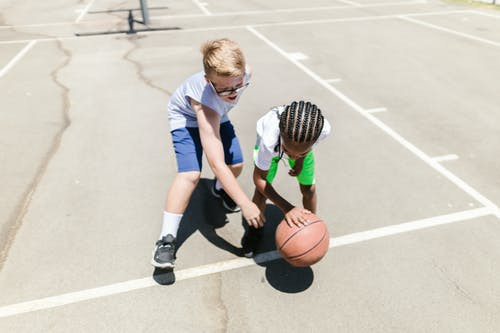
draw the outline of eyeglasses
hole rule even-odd
[[[218,96],[223,97],[231,95],[235,93],[237,94],[244,90],[246,88],[247,88],[250,83],[248,82],[244,84],[240,87],[233,89],[226,90],[222,91],[217,91],[214,85],[211,81],[209,81],[210,85],[211,85],[215,92]]]

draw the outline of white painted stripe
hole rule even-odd
[[[336,0],[338,1],[342,3],[343,3],[353,6],[358,7],[362,6],[361,4],[353,1],[347,0]]]
[[[500,15],[496,15],[489,13],[487,13],[479,11],[471,11],[472,14],[475,14],[484,16],[493,18],[498,19],[500,19]]]
[[[456,160],[459,158],[458,155],[453,154],[450,154],[446,155],[434,157],[432,159],[437,162],[447,161]]]
[[[324,6],[320,7],[296,8],[248,11],[212,13],[209,15],[216,16],[231,16],[252,15],[271,14],[275,13],[315,11],[352,8],[352,6]],[[0,25],[0,29],[14,29],[30,27],[46,27],[62,25],[72,25],[76,22],[71,22],[66,22],[43,23],[14,25]],[[422,0],[414,0],[416,1],[400,2],[392,2],[360,5],[359,8],[370,7],[392,6],[399,5],[412,5],[426,2]],[[167,15],[153,16],[149,18],[158,20],[165,19],[178,19],[189,18],[204,17],[208,14],[202,14]],[[122,22],[124,20],[98,20],[86,21],[85,24],[96,24]],[[199,3],[203,5],[207,3]],[[411,14],[403,14],[406,15],[413,15]],[[80,13],[84,11],[81,9]]]
[[[254,27],[267,27],[276,26],[297,25],[316,24],[331,23],[352,22],[378,20],[395,19],[400,18],[401,14],[393,15],[370,16],[319,20],[297,21],[292,21],[276,23],[264,23],[251,25]],[[171,34],[188,33],[202,31],[215,31],[222,30],[243,29],[247,27],[247,25],[235,25],[233,26],[220,26],[210,27],[192,28],[176,30],[141,32],[143,34]],[[26,43],[35,40],[41,42],[61,41],[66,40],[72,40],[84,38],[113,38],[109,35],[93,35],[95,36],[78,37],[74,36],[66,37],[57,37],[19,40],[0,41],[0,45],[7,44],[13,44]],[[454,11],[444,11],[420,13],[410,13],[404,14],[411,16],[423,16],[444,15],[458,13],[471,12],[467,10],[456,10]],[[86,25],[89,22],[85,22]]]
[[[481,208],[444,215],[434,217],[385,227],[383,227],[367,231],[355,233],[330,239],[330,247],[336,247],[360,242],[383,237],[393,235],[434,227],[438,226],[467,220],[493,214],[493,211],[489,208],[485,207]]]
[[[335,9],[341,9],[352,8],[352,6],[327,6],[323,7],[298,8],[288,9],[280,9],[270,10],[250,11],[232,12],[212,13],[209,15],[216,16],[227,16],[250,15],[273,14],[273,13],[290,12],[317,11]],[[397,18],[401,16],[425,16],[442,15],[462,13],[469,13],[495,17],[495,16],[469,10],[453,10],[451,11],[444,11],[400,14],[381,16],[378,17],[389,18]],[[0,29],[13,29],[35,27],[46,27],[64,25],[72,25],[76,22],[71,22],[66,22],[43,23],[14,25],[0,25]],[[150,19],[158,20],[171,19],[177,19],[203,17],[207,16],[207,14],[187,14],[183,15],[169,15],[151,16]],[[417,0],[413,2],[405,2],[383,3],[361,5],[360,8],[369,7],[375,7],[393,5],[410,5],[423,3],[426,1]],[[85,24],[89,24],[116,23],[124,21],[120,19],[113,19],[111,20],[99,20],[85,21]],[[323,19],[320,23],[326,22]],[[313,23],[316,21],[306,21]],[[257,25],[253,24],[252,26],[256,27]],[[246,27],[242,25],[241,27]]]
[[[403,15],[404,16],[400,16],[400,19],[417,24],[436,30],[437,30],[445,32],[462,37],[476,41],[495,46],[500,47],[500,43],[486,39],[478,37],[473,35],[467,34],[450,29],[446,28],[419,20]]]
[[[32,40],[8,63],[7,64],[0,72],[0,78],[4,76],[23,56],[35,45],[37,41],[33,40]]]
[[[336,79],[326,79],[325,82],[330,83],[334,83],[342,81],[342,79],[338,78],[334,78]]]
[[[96,288],[73,292],[0,307],[0,318],[7,317],[29,312],[57,307],[61,306],[118,294],[140,289],[146,288],[158,285],[151,277],[146,277]],[[459,212],[375,229],[367,231],[350,234],[338,237],[334,237],[330,238],[330,248],[353,244],[365,241],[446,224],[458,222],[493,214],[490,208],[480,208],[477,209]],[[253,260],[245,258],[238,258],[182,270],[175,272],[175,278],[176,282],[212,274],[260,264],[274,260],[279,259],[280,255],[275,251],[270,251],[256,256]]]
[[[366,112],[371,113],[383,112],[387,111],[387,109],[382,107],[378,108],[369,109],[365,110]]]
[[[322,6],[316,7],[288,8],[265,10],[242,11],[214,13],[210,15],[217,16],[230,16],[253,15],[278,14],[279,13],[290,13],[312,11],[319,11],[341,9],[345,9],[352,8],[352,4],[347,6]],[[426,2],[422,0],[413,0],[415,1],[401,2],[391,2],[371,4],[361,4],[357,7],[362,8],[378,7],[389,6],[402,6],[420,4]],[[165,15],[155,16],[151,18],[158,19],[165,19],[188,18],[194,18],[206,15],[194,14],[186,14],[182,15]]]
[[[267,44],[273,49],[293,63],[313,79],[367,119],[410,151],[449,180],[484,206],[494,210],[498,211],[498,207],[491,201],[485,197],[469,185],[435,161],[388,126],[374,116],[365,111],[362,107],[341,92],[324,81],[318,75],[301,63],[289,57],[286,52],[253,28],[248,25],[247,29]],[[496,216],[500,219],[500,216],[497,212]]]
[[[87,13],[95,1],[96,0],[91,0],[87,5],[81,12],[80,14],[75,21],[75,23],[79,23]]]
[[[204,13],[204,16],[211,15],[213,14],[206,8],[207,3],[202,3],[198,0],[193,0],[193,1],[198,8]]]
[[[304,60],[308,59],[308,56],[300,52],[293,52],[288,54],[290,57],[296,60]]]

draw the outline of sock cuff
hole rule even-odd
[[[165,211],[163,213],[163,217],[175,220],[180,220],[182,218],[183,214],[172,213]]]

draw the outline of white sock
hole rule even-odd
[[[180,222],[183,216],[183,214],[179,214],[171,213],[164,211],[163,219],[163,223],[161,232],[160,239],[168,234],[172,234],[176,239],[177,236],[177,232],[179,228]]]
[[[215,187],[217,191],[218,190],[222,189],[222,184],[218,181],[220,180],[216,179]]]

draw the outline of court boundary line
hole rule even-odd
[[[389,6],[400,6],[426,4],[427,0],[412,0],[408,1],[386,2],[383,3],[368,4],[357,6],[324,6],[312,7],[290,8],[281,8],[269,10],[238,11],[232,12],[224,12],[205,14],[191,14],[169,15],[165,15],[151,16],[150,19],[155,20],[193,18],[211,16],[215,17],[222,16],[254,15],[262,14],[285,13],[330,10],[340,9],[365,8]],[[22,28],[66,25],[73,25],[80,22],[68,21],[63,22],[43,23],[12,25],[0,25],[0,29],[17,29]],[[90,21],[86,21],[85,24],[98,24],[106,22],[120,22],[123,20],[117,20],[113,21],[107,20],[94,20]]]
[[[491,40],[479,37],[469,34],[437,25],[426,22],[402,15],[399,18],[402,20],[409,22],[429,28],[440,31],[459,36],[465,38],[491,45],[498,47],[500,47],[500,42],[491,41]]]
[[[318,11],[342,9],[358,9],[389,6],[404,6],[411,5],[426,4],[426,0],[411,0],[407,2],[402,1],[360,5],[358,6],[349,5],[327,6],[310,7],[290,8],[282,8],[267,10],[254,10],[234,12],[225,12],[213,13],[210,15],[214,17],[229,16],[252,15],[286,13]],[[160,19],[189,18],[204,17],[207,15],[195,14],[185,14],[183,15],[165,15],[153,16],[152,19]]]
[[[411,152],[435,170],[454,184],[459,188],[484,206],[490,208],[500,220],[500,210],[495,204],[471,186],[433,159],[379,119],[369,113],[352,99],[348,97],[336,88],[329,84],[313,71],[300,62],[288,56],[288,54],[276,44],[252,27],[247,25],[247,30],[253,34],[281,55],[294,64],[305,73],[322,86],[328,90],[353,109]]]
[[[412,13],[368,16],[359,16],[343,18],[316,20],[292,21],[273,23],[248,24],[228,26],[202,27],[177,30],[157,31],[141,32],[145,35],[156,34],[187,33],[202,31],[226,30],[241,29],[245,29],[249,26],[256,27],[265,27],[310,24],[337,23],[350,22],[367,21],[382,20],[397,19],[403,16],[433,16],[454,14],[461,13],[470,13],[470,10],[447,10],[443,11],[438,11],[419,13]],[[72,40],[87,38],[111,38],[110,35],[93,35],[95,36],[77,37],[79,36],[56,37],[52,37],[32,39],[14,40],[0,41],[0,45],[26,43],[35,40],[39,42],[46,42]]]
[[[479,15],[486,16],[484,17],[489,17],[497,19],[500,19],[500,15],[496,15],[476,10],[475,10],[470,11],[474,14]]]
[[[212,14],[206,7],[206,6],[202,4],[199,0],[192,0],[195,5],[205,14],[201,16],[211,16]],[[150,18],[153,19],[153,17]]]
[[[75,21],[73,22],[75,23],[79,23],[87,13],[92,5],[93,5],[96,0],[91,0],[87,5],[82,11]]]
[[[155,286],[161,286],[151,277],[141,278],[73,292],[66,293],[8,305],[0,306],[0,318],[4,318],[31,312],[49,309],[128,292]],[[329,248],[345,246],[381,238],[444,225],[461,222],[494,214],[490,207],[479,208],[452,213],[373,229],[330,238]],[[277,251],[270,251],[256,255],[253,259],[237,257],[236,258],[181,270],[174,273],[176,282],[246,267],[254,266],[281,258]]]
[[[24,56],[37,42],[36,40],[33,40],[30,42],[23,48],[6,64],[2,70],[0,70],[0,78],[1,78],[8,73],[11,68],[13,68],[16,63],[21,60]]]

